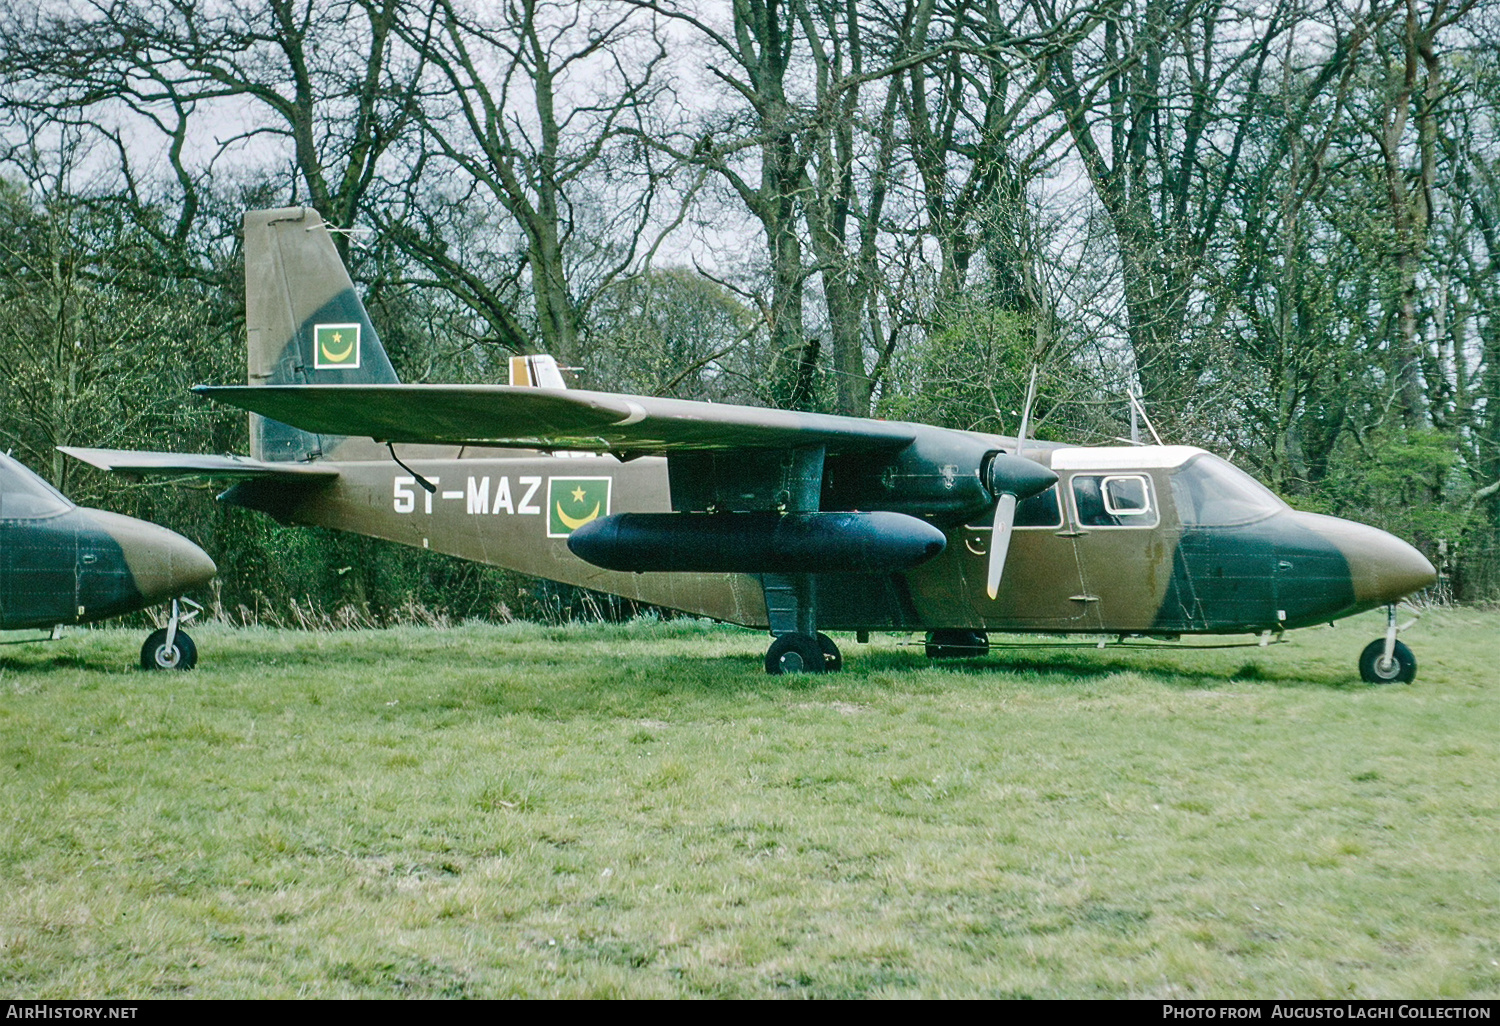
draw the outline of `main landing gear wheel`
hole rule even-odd
[[[797,633],[787,633],[775,638],[769,648],[765,658],[765,667],[768,674],[777,675],[791,673],[819,673],[837,671],[842,665],[841,656],[836,646],[826,635],[819,634],[815,637]]]
[[[986,632],[970,629],[938,629],[928,633],[926,644],[926,656],[931,659],[945,659],[979,657],[987,655],[989,646]]]
[[[190,670],[196,665],[197,657],[196,646],[190,637],[182,630],[178,630],[171,646],[167,646],[168,628],[160,628],[149,635],[141,649],[140,664],[143,670]]]
[[[826,634],[819,632],[816,636],[816,640],[822,652],[824,659],[824,672],[839,672],[842,668],[842,656],[837,646]]]
[[[1385,639],[1375,639],[1363,651],[1359,659],[1359,666],[1362,679],[1367,682],[1381,684],[1400,682],[1411,683],[1414,679],[1417,667],[1415,656],[1403,642],[1395,642],[1391,659],[1387,664],[1384,659]]]

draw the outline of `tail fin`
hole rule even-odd
[[[544,355],[522,355],[510,357],[509,364],[510,385],[515,386],[562,389],[567,388],[554,356]]]
[[[320,214],[306,207],[246,212],[244,219],[249,384],[395,384],[399,381]],[[257,459],[279,462],[313,459],[331,452],[343,439],[314,435],[256,415],[251,415],[251,453]]]

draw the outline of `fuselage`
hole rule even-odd
[[[991,506],[927,516],[947,539],[939,556],[901,573],[817,573],[817,624],[824,630],[913,630],[960,627],[1019,632],[1182,634],[1253,632],[1317,624],[1394,601],[1431,583],[1435,571],[1416,549],[1384,532],[1352,522],[1297,512],[1230,464],[1192,447],[1038,447],[1027,455],[1058,472],[1057,485],[1020,505],[1002,584],[994,600],[985,592]],[[650,456],[623,462],[611,456],[405,446],[401,466],[391,459],[329,460],[339,477],[289,489],[279,482],[246,482],[226,492],[226,500],[272,513],[287,522],[353,531],[728,622],[766,627],[765,591],[759,575],[739,573],[628,573],[594,567],[568,550],[568,535],[583,524],[614,513],[667,513],[674,509],[666,459]],[[944,481],[939,473],[931,487],[973,491],[972,481]],[[860,509],[880,510],[879,496],[864,496]],[[994,438],[995,448],[1010,449],[1014,440]],[[824,498],[839,486],[831,473]]]

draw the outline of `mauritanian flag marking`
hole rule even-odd
[[[557,538],[567,537],[574,530],[591,521],[610,514],[610,496],[612,479],[607,477],[551,477],[548,481],[548,537]]]
[[[360,367],[360,325],[356,323],[344,324],[319,324],[314,326],[314,369],[351,369]]]

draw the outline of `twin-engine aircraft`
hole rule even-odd
[[[1004,437],[923,425],[568,389],[549,358],[515,358],[511,385],[401,385],[318,213],[294,208],[245,215],[249,385],[195,390],[251,412],[251,458],[68,449],[91,464],[123,472],[239,478],[220,498],[291,523],[336,528],[439,551],[718,620],[770,629],[767,673],[838,670],[842,655],[825,631],[926,631],[933,657],[984,654],[990,631],[1163,637],[1279,632],[1389,605],[1390,628],[1360,659],[1367,681],[1412,680],[1416,661],[1396,636],[1394,602],[1434,582],[1434,568],[1415,548],[1382,531],[1344,520],[1296,512],[1246,474],[1205,451],[1188,446],[1074,447]]]
[[[191,669],[196,663],[196,646],[179,624],[185,620],[176,597],[211,580],[217,571],[214,562],[198,546],[178,534],[148,522],[100,510],[79,507],[30,470],[6,455],[0,455],[0,630],[58,629],[63,625],[90,623],[172,600],[172,613],[167,626],[150,633],[141,650],[141,666],[146,669]]]

